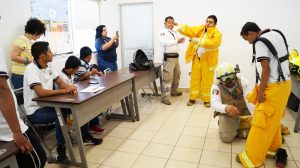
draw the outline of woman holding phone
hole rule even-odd
[[[95,47],[98,53],[98,65],[100,69],[102,72],[108,68],[112,70],[112,71],[116,71],[118,69],[117,62],[117,57],[116,48],[118,47],[119,43],[119,38],[118,31],[116,31],[116,33],[112,38],[108,37],[107,36],[107,29],[105,25],[101,25],[96,28],[95,45]]]

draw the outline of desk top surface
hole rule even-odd
[[[95,75],[94,74],[93,78],[87,80],[81,81],[77,83],[78,93],[77,95],[68,94],[62,95],[58,95],[49,97],[39,98],[34,98],[33,101],[46,102],[65,103],[78,104],[83,102],[87,100],[112,88],[117,86],[118,85],[134,78],[134,74],[126,74],[122,73],[119,71],[114,71],[107,74],[102,77],[99,77]],[[104,87],[104,89],[94,93],[80,93],[79,91],[80,91],[87,87],[92,85],[96,85],[100,87]],[[88,84],[91,82],[97,82],[97,84]]]
[[[0,141],[0,162],[4,161],[4,160],[13,155],[17,153],[18,153],[19,149],[15,144],[16,143],[10,142],[6,142]]]

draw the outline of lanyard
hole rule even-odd
[[[171,35],[172,35],[175,40],[176,40],[175,36],[174,35],[171,31],[168,30]]]

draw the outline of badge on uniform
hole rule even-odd
[[[215,89],[212,90],[212,95],[219,95],[219,90]]]

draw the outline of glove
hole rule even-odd
[[[174,26],[173,31],[181,33],[179,32],[182,32],[182,25],[178,25],[178,22],[177,25]]]
[[[196,44],[200,43],[200,39],[196,37],[192,37],[190,41],[193,43],[197,43]]]
[[[200,59],[200,58],[202,55],[203,54],[206,52],[206,49],[201,47],[200,46],[197,50],[197,55],[199,59]]]

